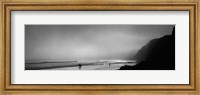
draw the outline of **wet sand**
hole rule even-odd
[[[132,65],[132,66],[136,64],[136,62],[110,62],[106,61],[100,62],[102,61],[96,62],[83,62],[72,61],[68,62],[46,62],[30,63],[26,63],[25,66],[25,70],[116,70],[120,68],[121,66],[128,65]]]

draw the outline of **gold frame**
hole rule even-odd
[[[72,91],[79,94],[83,94],[83,92],[90,92],[98,93],[98,91],[102,92],[107,92],[111,94],[118,91],[124,92],[120,94],[131,92],[131,94],[137,93],[142,91],[149,92],[171,92],[178,93],[176,92],[182,93],[184,92],[190,94],[199,94],[200,89],[199,88],[199,65],[198,61],[199,61],[198,55],[199,51],[197,51],[199,45],[198,42],[198,35],[199,26],[198,28],[199,21],[198,17],[200,12],[196,11],[198,10],[199,1],[197,0],[185,2],[158,2],[146,3],[137,1],[133,1],[129,0],[127,1],[115,0],[117,1],[111,0],[110,2],[106,1],[95,1],[97,0],[91,1],[88,0],[84,1],[69,1],[51,2],[47,2],[50,0],[43,0],[46,2],[35,2],[31,0],[27,2],[20,0],[14,0],[15,2],[10,1],[5,0],[7,1],[1,2],[2,8],[2,17],[0,21],[2,21],[1,26],[2,28],[0,36],[1,49],[0,58],[1,62],[0,63],[1,70],[0,77],[2,83],[0,93],[5,94],[19,92],[39,92],[44,91],[48,92],[57,91],[61,92],[66,91],[71,92]],[[10,21],[11,11],[15,10],[52,10],[56,11],[61,10],[92,10],[96,11],[101,10],[118,10],[122,11],[129,10],[148,10],[163,11],[167,10],[172,11],[176,10],[179,11],[189,11],[190,29],[190,84],[174,85],[176,84],[166,85],[152,85],[148,84],[144,85],[19,85],[15,85],[10,83],[10,56]],[[151,1],[157,1],[153,0]]]

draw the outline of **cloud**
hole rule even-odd
[[[144,45],[151,39],[161,37],[161,36],[171,34],[171,28],[173,28],[173,25],[25,25],[25,60],[92,60],[115,59],[123,59],[130,53],[135,53]]]

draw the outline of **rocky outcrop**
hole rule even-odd
[[[123,66],[119,69],[122,70],[175,70],[175,28],[174,28],[171,35],[166,35],[160,38],[154,39],[152,40],[146,45],[140,49],[133,59],[136,59],[140,61],[137,65],[133,66]]]

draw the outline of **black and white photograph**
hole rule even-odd
[[[175,25],[146,25],[118,24],[80,24],[58,25],[33,25],[25,25],[25,70],[175,70]]]

